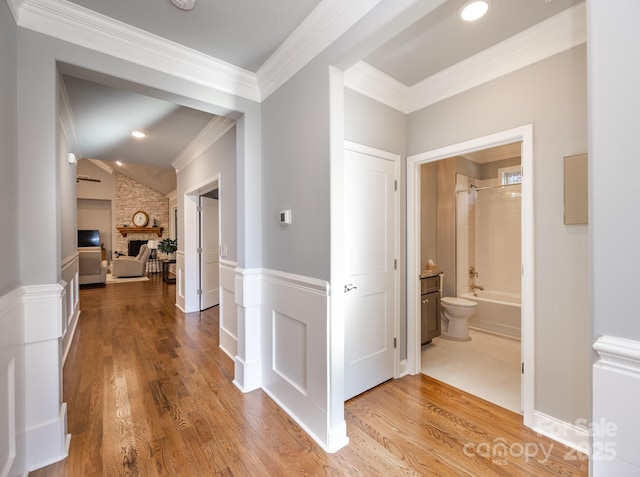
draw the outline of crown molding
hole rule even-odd
[[[300,24],[294,31],[267,60],[259,69],[256,74],[260,88],[262,101],[268,97],[313,59],[349,29],[358,21],[379,4],[381,0],[355,0],[351,1],[337,0],[323,0],[317,6]]]
[[[346,87],[362,94],[370,97],[403,113],[408,113],[408,109],[409,87],[368,64],[362,61],[360,61],[344,72],[344,83]]]
[[[504,41],[442,71],[435,74],[410,88],[409,97],[410,112],[416,111],[542,60],[586,42],[586,4],[582,2]]]
[[[186,167],[210,147],[235,125],[235,121],[221,116],[217,116],[211,120],[185,148],[171,164],[176,170],[176,172]]]
[[[260,101],[260,93],[255,74],[246,70],[181,45],[80,6],[65,0],[24,0],[20,5],[18,0],[8,0],[19,6],[17,25],[66,41],[129,61],[227,93],[233,94],[254,101]]]
[[[411,113],[537,62],[586,42],[586,4],[582,2],[496,45],[433,75],[410,87],[396,81],[368,64],[361,62],[345,72],[345,86],[402,112]]]
[[[224,92],[258,102],[267,97],[277,89],[378,4],[382,0],[322,0],[255,74],[231,64],[85,8],[66,0],[7,0],[18,25],[65,41],[129,61]]]
[[[24,2],[26,0],[7,0],[7,3],[9,7],[13,17],[16,24],[18,24],[19,15],[21,6]]]

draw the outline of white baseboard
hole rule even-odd
[[[346,422],[344,421],[340,424],[329,430],[327,439],[326,440],[316,434],[313,430],[279,399],[276,395],[265,388],[262,388],[264,392],[282,409],[327,453],[334,453],[349,443],[349,439],[346,432]]]
[[[27,460],[28,470],[32,471],[46,466],[67,458],[71,435],[66,433],[67,411],[66,403],[60,404],[60,411],[58,416],[55,420],[41,424],[26,431]]]
[[[583,453],[588,455],[591,449],[589,430],[578,426],[558,419],[538,411],[534,410],[533,415],[533,430],[545,436]]]
[[[408,360],[406,359],[400,361],[399,371],[399,375],[398,378],[400,378],[408,374]]]

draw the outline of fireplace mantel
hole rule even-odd
[[[127,237],[128,234],[157,234],[158,237],[161,237],[163,232],[164,227],[117,227],[117,230],[121,233],[123,237]]]

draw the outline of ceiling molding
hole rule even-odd
[[[379,4],[381,0],[323,0],[317,6],[259,69],[256,74],[260,88],[262,101],[268,97],[313,59],[349,29],[370,11]]]
[[[390,82],[387,75],[367,64],[356,64],[352,73],[349,69],[345,73],[345,86],[382,103],[408,114],[488,82],[586,42],[586,4],[582,2],[500,43],[427,78],[411,87]],[[405,94],[404,103],[401,97]]]
[[[221,116],[217,116],[211,120],[185,148],[171,164],[175,168],[177,172],[186,167],[210,147],[235,125],[235,121]]]
[[[537,62],[586,42],[586,4],[582,2],[506,40],[436,74],[411,87],[409,94],[409,112],[413,112]]]
[[[17,24],[22,27],[151,68],[181,78],[254,101],[260,101],[260,94],[255,74],[231,64],[113,19],[65,0],[24,0],[17,16]],[[15,2],[20,0],[9,0]]]
[[[25,0],[7,0],[7,3],[11,11],[15,21],[17,25],[18,23],[21,5],[23,4]]]
[[[368,64],[362,61],[360,61],[344,72],[344,81],[345,87],[375,99],[384,104],[406,114],[408,113],[408,107],[409,87]]]
[[[323,0],[282,44],[255,74],[226,62],[124,23],[65,0],[7,0],[18,25],[68,42],[132,62],[224,92],[258,102],[269,96],[378,4],[382,0]]]

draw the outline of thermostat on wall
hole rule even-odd
[[[289,209],[280,212],[280,223],[284,225],[289,225],[292,223],[292,219],[291,210]]]

